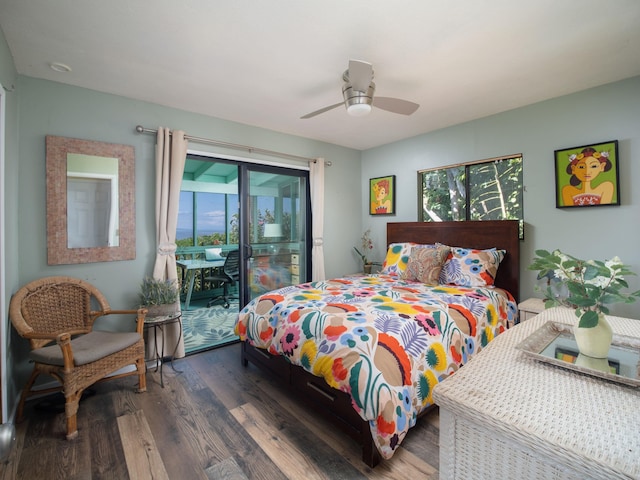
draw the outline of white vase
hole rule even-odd
[[[598,324],[591,328],[580,327],[576,324],[573,329],[576,342],[580,353],[593,358],[607,358],[612,340],[612,330],[603,313],[598,313]]]
[[[576,359],[575,365],[587,368],[592,370],[596,370],[601,371],[607,373],[611,373],[609,362],[607,358],[596,358],[587,356],[583,354],[579,354]]]

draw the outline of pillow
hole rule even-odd
[[[221,256],[222,248],[206,248],[205,251],[205,258],[207,261],[220,260],[224,258]]]
[[[393,243],[389,245],[385,259],[380,272],[382,274],[401,275],[405,270],[411,253],[413,249],[424,248],[432,249],[442,245],[440,244],[419,244],[412,242],[404,242],[402,243]]]
[[[416,249],[434,249],[438,247],[444,246],[446,246],[442,244],[438,242],[439,243],[431,244],[414,244],[412,248],[412,251]]]
[[[429,285],[437,285],[439,282],[439,278],[442,267],[447,259],[450,252],[450,247],[443,245],[431,247],[423,248],[414,247],[411,252],[406,269],[401,276],[402,280],[417,281]]]
[[[386,256],[381,269],[381,274],[400,275],[406,268],[412,247],[417,244],[410,242],[406,242],[404,243],[391,243],[388,248]]]
[[[468,287],[477,286],[493,286],[499,263],[503,260],[506,250],[498,250],[494,248],[485,250],[462,248],[464,247],[451,247],[451,250],[445,263],[442,268],[439,280],[441,284],[449,284]]]

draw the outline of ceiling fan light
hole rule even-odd
[[[371,105],[363,103],[355,103],[357,104],[352,104],[347,107],[347,113],[352,116],[357,117],[364,116],[370,113],[372,109]]]
[[[351,84],[345,83],[343,90],[343,95],[347,112],[349,115],[357,117],[364,116],[370,113],[372,109],[373,97],[375,90],[375,85],[372,81],[366,92],[354,90]]]

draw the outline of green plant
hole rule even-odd
[[[537,256],[528,268],[539,271],[538,278],[547,278],[548,282],[545,297],[545,307],[561,305],[574,309],[579,321],[579,327],[590,328],[595,327],[598,323],[598,313],[609,314],[608,304],[617,303],[633,303],[640,295],[640,290],[630,293],[623,293],[621,289],[629,287],[624,278],[625,275],[635,275],[617,256],[604,262],[596,260],[582,260],[557,250],[550,252],[543,250],[535,250]],[[563,286],[562,291],[558,293],[557,285]]]
[[[356,246],[354,249],[361,259],[364,265],[371,263],[367,256],[367,252],[368,252],[374,249],[373,243],[370,237],[370,228],[364,232],[361,238],[362,252]]]
[[[173,280],[161,280],[148,276],[143,279],[140,289],[139,295],[140,305],[146,306],[172,304],[178,301],[179,295],[179,287],[177,281]]]

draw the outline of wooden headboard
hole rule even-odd
[[[517,303],[519,298],[519,275],[520,271],[519,258],[520,241],[519,236],[519,222],[515,220],[496,220],[492,221],[425,222],[391,222],[387,224],[387,244],[403,242],[412,242],[426,244],[438,242],[449,246],[464,247],[478,249],[498,248],[506,250],[506,255],[499,267],[495,282],[496,286],[509,291],[514,297]]]

